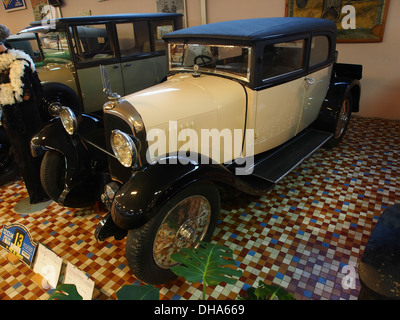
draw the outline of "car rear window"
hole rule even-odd
[[[174,31],[174,21],[172,20],[159,20],[161,21],[154,20],[156,21],[152,21],[152,26],[153,30],[152,30],[155,49],[155,51],[165,51],[166,49],[166,45],[162,37],[166,34],[171,32]]]
[[[312,40],[311,46],[310,63],[310,67],[320,64],[328,60],[329,56],[330,48],[329,40],[327,36],[314,36]]]
[[[284,42],[272,44],[268,44],[264,47],[263,58],[263,79],[267,79],[283,75],[303,68],[303,61],[305,45],[306,41],[303,39],[288,42]]]
[[[136,21],[132,23],[122,23],[116,24],[119,45],[121,56],[125,57],[137,55],[144,53],[151,53],[150,39],[149,26],[147,21]]]

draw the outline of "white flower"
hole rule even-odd
[[[0,54],[0,72],[9,69],[10,71],[9,75],[10,83],[6,83],[0,84],[0,105],[9,105],[14,104],[18,102],[22,102],[23,100],[24,84],[22,80],[24,73],[26,67],[30,67],[34,73],[35,69],[35,66],[29,55],[23,52],[18,50],[14,50],[10,49],[5,53]]]

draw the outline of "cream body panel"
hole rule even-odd
[[[254,125],[255,140],[254,149],[254,153],[257,154],[271,149],[276,147],[290,139],[296,135],[301,115],[301,111],[303,103],[304,93],[304,77],[276,86],[258,91],[251,92],[254,96],[251,100],[253,101]]]
[[[124,97],[138,112],[141,116],[149,138],[149,132],[157,137],[156,130],[164,131],[168,152],[189,150],[205,154],[217,162],[228,162],[241,155],[241,150],[243,134],[234,141],[234,129],[244,130],[246,111],[246,99],[245,90],[242,85],[235,81],[216,76],[204,75],[194,77],[188,73],[182,73],[170,77],[167,81],[152,87]],[[232,137],[232,141],[222,138],[218,141],[213,142],[212,137],[222,137],[226,135]],[[162,156],[158,151],[154,156]],[[181,132],[185,129],[194,129],[187,131]],[[210,146],[204,150],[204,146]],[[235,148],[235,144],[240,146]]]
[[[307,76],[307,78],[312,78],[314,84],[311,84],[305,81],[305,90],[303,107],[301,117],[297,131],[297,134],[307,127],[314,121],[317,119],[322,103],[325,98],[328,91],[331,77],[331,74],[333,66],[328,67],[330,68],[325,68],[312,73]]]

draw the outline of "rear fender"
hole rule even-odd
[[[321,108],[320,112],[317,119],[313,124],[313,128],[329,132],[335,132],[336,124],[338,118],[340,113],[341,107],[345,98],[350,93],[352,97],[352,112],[359,112],[359,108],[361,91],[361,86],[359,80],[355,79],[352,80],[340,78],[336,78],[332,82]]]

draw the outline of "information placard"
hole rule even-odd
[[[23,261],[26,264],[31,267],[33,260],[37,244],[33,240],[27,228],[21,224],[17,223],[3,226],[2,232],[0,236],[0,245]]]
[[[68,261],[66,269],[65,274],[64,284],[73,284],[76,286],[78,293],[82,296],[83,300],[92,300],[94,289],[94,281],[88,278],[85,273],[81,271],[69,262]]]
[[[34,266],[33,271],[41,275],[47,282],[52,288],[56,288],[60,274],[62,266],[62,258],[58,257],[54,252],[47,248],[43,245],[39,243],[39,245],[37,249],[36,258]],[[42,284],[43,289],[47,289],[44,284]]]

